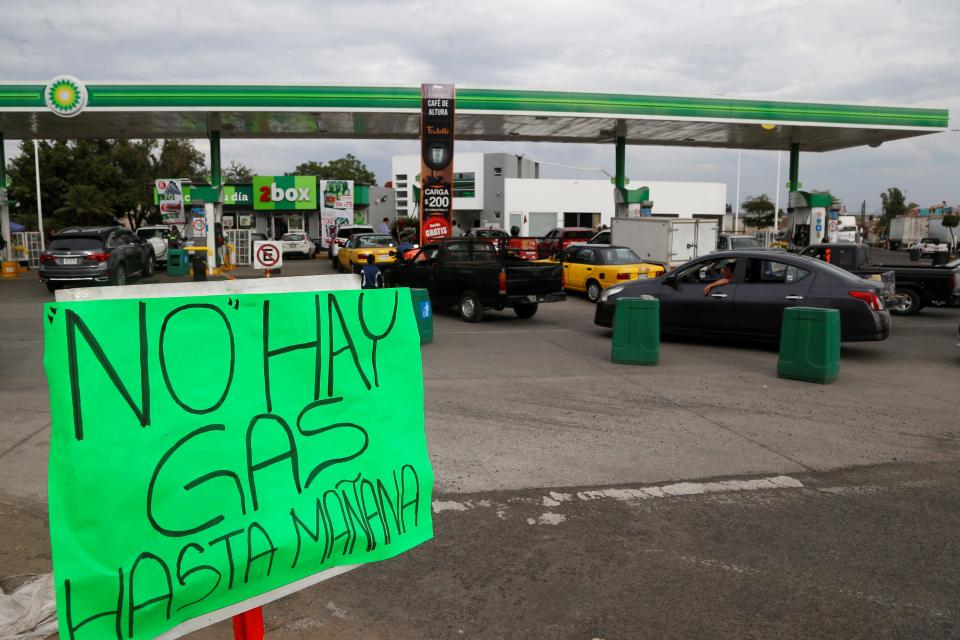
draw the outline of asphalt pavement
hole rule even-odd
[[[518,320],[511,311],[490,312],[480,324],[464,324],[450,311],[436,310],[434,342],[423,347],[428,445],[435,472],[435,540],[391,561],[369,565],[265,607],[269,638],[715,638],[960,637],[960,545],[957,541],[960,487],[956,333],[960,310],[927,308],[914,318],[895,318],[891,337],[885,342],[843,345],[840,377],[830,386],[777,379],[777,350],[747,344],[665,340],[657,367],[633,367],[610,362],[610,331],[592,325],[593,305],[575,294],[564,303],[544,305],[531,320]],[[15,281],[0,281],[0,513],[0,577],[51,570],[44,512],[49,418],[42,366],[41,304],[52,298],[30,273]],[[332,273],[327,260],[287,262],[283,274]],[[229,629],[221,625],[193,634],[197,638],[227,638]]]

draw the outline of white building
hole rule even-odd
[[[609,223],[615,212],[614,187],[609,179],[597,180],[539,179],[539,163],[513,154],[462,153],[454,156],[454,217],[464,229],[476,226],[492,226],[507,230],[516,225],[523,236],[541,236],[554,227],[593,227]],[[712,218],[722,225],[727,201],[726,183],[646,181],[632,178],[627,188],[649,187],[653,215],[659,217]],[[416,155],[393,156],[392,169],[398,215],[415,215],[416,207],[412,186],[420,171],[420,157]]]

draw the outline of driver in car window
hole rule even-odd
[[[712,290],[718,287],[732,283],[735,264],[735,261],[731,261],[723,264],[721,268],[721,277],[717,280],[707,285],[704,289],[704,296],[709,295]]]

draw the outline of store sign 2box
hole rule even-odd
[[[253,198],[254,210],[317,210],[318,206],[317,195],[317,180],[315,176],[254,176],[253,181]]]

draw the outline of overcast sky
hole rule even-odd
[[[653,2],[589,1],[380,2],[375,0],[262,2],[208,0],[204,3],[70,0],[4,0],[0,44],[0,80],[46,81],[65,72],[86,81],[404,84],[443,82],[472,86],[738,97],[949,108],[952,128],[960,128],[960,3],[955,0],[761,0],[716,2],[671,0]],[[882,190],[897,185],[922,206],[943,201],[960,205],[960,132],[953,131],[880,146],[801,156],[800,177],[805,189],[829,189],[853,210],[865,199],[869,210],[878,209]],[[389,178],[391,155],[418,152],[417,142],[303,141],[224,141],[223,163],[236,159],[265,175],[284,173],[306,159],[325,161],[352,151],[375,172],[381,184]],[[731,204],[736,194],[737,151],[628,146],[627,171],[635,187],[645,180],[726,181]],[[613,145],[458,143],[457,151],[513,151],[544,162],[614,170]],[[777,152],[744,151],[742,155],[741,200],[758,193],[776,194]],[[542,177],[604,178],[603,173],[543,166]],[[6,142],[7,158],[16,154],[16,143]],[[781,183],[786,181],[787,159],[784,153]]]

